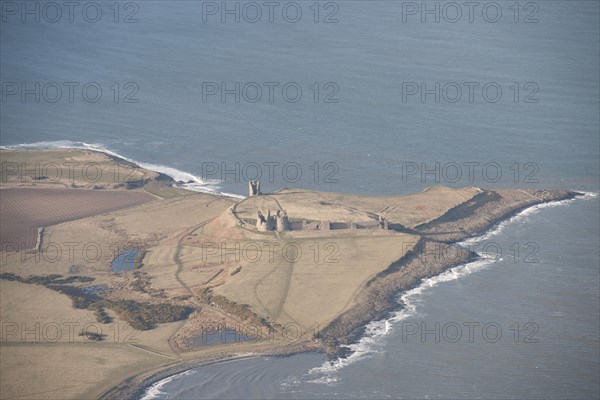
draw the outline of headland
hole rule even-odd
[[[363,196],[288,188],[262,194],[259,182],[249,182],[248,197],[241,200],[219,195],[181,190],[172,178],[99,152],[68,149],[20,151],[0,150],[3,167],[1,190],[2,260],[0,267],[0,317],[2,325],[2,393],[6,398],[39,397],[48,393],[61,398],[139,398],[145,388],[166,376],[209,363],[257,355],[283,355],[306,351],[323,351],[333,358],[346,356],[347,345],[358,339],[365,325],[403,307],[397,295],[452,267],[474,260],[478,255],[455,243],[479,234],[532,205],[574,198],[578,193],[565,190],[535,190],[432,187],[414,194],[393,196]],[[114,272],[111,267],[113,260],[131,249],[135,255],[130,271]]]

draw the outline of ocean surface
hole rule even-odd
[[[260,19],[252,2],[156,1],[124,3],[98,1],[82,15],[83,5],[74,11],[72,23],[65,8],[60,19],[44,2],[25,2],[41,15],[3,13],[0,25],[1,146],[21,148],[74,147],[103,150],[175,177],[187,189],[245,196],[248,179],[260,178],[264,190],[292,187],[373,195],[410,193],[432,185],[569,189],[587,193],[583,198],[530,209],[483,236],[465,243],[484,257],[432,279],[400,298],[406,309],[386,321],[372,322],[349,358],[330,363],[320,354],[304,354],[286,358],[255,358],[209,366],[169,378],[149,389],[148,398],[600,398],[599,285],[600,201],[600,1],[481,2],[469,21],[469,8],[461,8],[461,18],[448,3],[385,1],[279,2],[270,23],[267,7],[262,6]],[[428,10],[440,9],[440,20],[420,10],[424,3]]]

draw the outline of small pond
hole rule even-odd
[[[140,252],[140,249],[130,249],[120,254],[114,258],[111,264],[113,272],[120,272],[133,270],[135,266],[135,262]]]

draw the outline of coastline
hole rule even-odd
[[[25,151],[70,149],[93,152],[101,154],[118,163],[126,165],[149,170],[158,174],[157,181],[162,181],[176,188],[192,192],[209,194],[228,198],[241,199],[246,197],[234,193],[220,192],[219,181],[210,181],[194,175],[188,172],[158,164],[154,164],[136,160],[129,158],[107,148],[101,144],[96,144],[66,140],[54,142],[47,142],[25,143],[14,145],[0,146],[0,150]]]
[[[474,198],[451,209],[436,219],[411,230],[422,236],[416,251],[412,251],[390,265],[383,271],[367,282],[357,295],[356,304],[326,326],[320,335],[319,346],[305,342],[295,346],[272,344],[248,346],[251,353],[237,351],[237,346],[211,351],[203,349],[182,355],[177,361],[152,367],[144,372],[131,376],[102,391],[99,397],[103,399],[114,398],[137,399],[142,398],[149,388],[162,381],[189,370],[212,364],[262,356],[287,356],[303,352],[327,352],[331,360],[347,358],[354,352],[347,347],[357,343],[364,337],[368,324],[384,319],[405,308],[404,304],[397,300],[405,293],[420,286],[425,279],[437,276],[454,267],[478,260],[477,254],[462,248],[453,259],[439,259],[440,252],[459,246],[461,241],[489,233],[505,222],[531,208],[576,198],[586,194],[569,191],[536,191],[486,190]],[[120,163],[129,163],[135,166],[141,165],[118,155],[91,149],[85,149],[91,152],[99,152]],[[173,177],[168,178],[161,172],[155,171],[171,183],[178,184]],[[214,196],[224,198],[231,197],[226,194],[211,192]],[[509,195],[517,195],[523,193],[517,200]],[[88,393],[95,398],[98,393]],[[401,226],[398,231],[407,229]],[[502,192],[508,197],[503,199]]]
[[[437,273],[420,276],[410,284],[395,291],[387,291],[384,302],[388,307],[370,308],[372,314],[364,314],[363,321],[352,324],[346,324],[344,332],[339,330],[343,325],[341,320],[342,316],[334,321],[325,329],[321,340],[327,341],[335,347],[334,353],[328,352],[330,362],[352,356],[353,352],[348,347],[359,342],[364,336],[369,323],[385,320],[405,309],[405,304],[401,301],[401,297],[408,292],[421,286],[426,279],[436,277],[453,268],[482,260],[481,255],[464,249],[460,256],[451,263],[439,263],[435,266],[431,260],[422,259],[423,254],[412,252],[391,265],[384,271],[386,276],[392,274],[391,270],[411,262],[420,262],[436,269]],[[104,392],[98,399],[121,398],[127,400],[135,400],[144,399],[157,384],[169,382],[177,376],[191,370],[214,364],[234,361],[264,356],[289,356],[300,353],[319,352],[323,350],[305,349],[273,349],[269,351],[250,354],[237,354],[233,353],[216,358],[200,356],[196,359],[170,366],[129,378]],[[486,236],[494,232],[503,224],[524,213],[541,205],[557,203],[585,197],[586,193],[571,191],[567,191],[561,195],[542,201],[510,209],[500,217],[490,220],[488,226],[484,229],[468,235],[460,240],[449,242],[449,246],[459,246],[462,241]],[[370,283],[375,282],[379,277],[375,277]]]
[[[471,262],[482,260],[479,255],[459,245],[461,241],[485,235],[495,230],[499,225],[524,212],[529,209],[540,205],[574,199],[586,195],[579,192],[563,191],[543,200],[523,204],[519,206],[507,207],[494,218],[487,220],[484,227],[471,232],[466,232],[461,229],[455,229],[462,233],[450,240],[442,241],[433,240],[425,235],[421,240],[420,252],[411,252],[388,267],[378,281],[369,282],[367,293],[363,293],[362,307],[358,311],[356,308],[340,316],[324,330],[324,337],[326,344],[336,349],[333,354],[345,356],[349,354],[346,350],[340,349],[340,345],[345,347],[356,343],[364,333],[364,329],[369,322],[385,319],[392,313],[402,310],[404,306],[398,299],[406,292],[419,286],[423,280],[439,275],[452,268]],[[451,227],[462,228],[461,224],[466,220],[477,218],[474,214],[468,214],[458,220],[447,223],[443,217],[436,221],[426,224],[435,227],[440,227],[445,230]],[[457,256],[445,257],[450,247],[459,246]],[[487,200],[480,208],[486,205]],[[369,296],[369,290],[373,295]]]
[[[319,351],[304,349],[290,349],[278,352],[275,348],[274,350],[257,353],[243,353],[239,354],[235,353],[221,355],[216,357],[204,356],[178,363],[174,365],[162,366],[138,375],[130,377],[124,380],[117,385],[109,388],[100,394],[97,398],[99,400],[105,400],[118,398],[124,400],[140,400],[146,398],[148,391],[163,381],[166,383],[170,381],[175,377],[195,369],[211,365],[237,361],[265,356],[286,357],[302,353],[317,352]]]

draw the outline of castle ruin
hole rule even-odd
[[[290,230],[290,226],[287,214],[287,212],[285,211],[278,210],[276,216],[276,228],[277,232],[282,232]]]
[[[265,217],[262,212],[259,209],[257,212],[257,217],[256,226],[259,231],[264,232],[268,231],[272,231],[275,229],[276,223],[275,219],[271,214],[270,210],[267,210],[267,216]]]
[[[288,217],[286,211],[278,210],[275,216],[272,216],[270,210],[267,210],[267,215],[265,216],[259,209],[257,212],[257,217],[256,226],[258,230],[262,232],[273,231],[282,232],[290,230],[290,225]]]
[[[389,230],[389,223],[388,219],[379,215],[378,218],[379,227],[380,229]]]
[[[390,228],[388,219],[381,215],[377,215],[377,220],[366,221],[359,223],[353,221],[343,222],[327,220],[313,221],[301,220],[303,221],[290,222],[286,211],[279,209],[275,215],[271,215],[271,210],[267,210],[266,217],[261,210],[257,210],[256,228],[260,232],[282,232],[298,230],[317,230],[326,231],[344,229],[356,230],[361,229],[374,229],[389,230]],[[249,197],[261,195],[259,180],[251,180],[248,182],[249,192]]]
[[[251,180],[248,182],[249,190],[249,196],[252,196],[261,195],[260,186],[260,181],[258,180]]]

